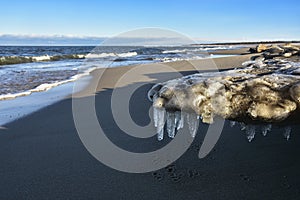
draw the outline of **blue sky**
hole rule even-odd
[[[274,1],[256,1],[242,0],[238,1],[224,0],[208,0],[204,1],[198,0],[149,0],[129,1],[125,0],[89,1],[85,0],[75,1],[59,1],[55,0],[47,1],[17,1],[12,0],[1,2],[0,22],[1,24],[0,34],[33,35],[60,35],[110,37],[129,30],[145,27],[155,27],[171,29],[179,32],[193,38],[218,41],[235,40],[300,39],[300,1],[296,0]]]

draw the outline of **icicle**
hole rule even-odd
[[[163,138],[164,134],[165,114],[165,109],[159,109],[154,107],[154,118],[153,116],[154,120],[154,123],[157,129],[157,134],[158,134],[157,136],[159,141],[161,141]]]
[[[246,135],[249,142],[250,142],[254,139],[255,135],[255,125],[247,125],[246,128]]]
[[[153,114],[154,126],[157,127],[158,125],[158,108],[153,107]]]
[[[177,111],[176,113],[175,111],[175,125],[176,123],[175,127],[176,125],[176,130],[178,130],[182,128],[183,128],[184,122],[184,116],[183,112],[181,112]]]
[[[266,125],[263,125],[261,129],[263,137],[264,136],[266,136],[268,132],[270,132],[272,128],[272,125],[270,124]]]
[[[245,123],[241,122],[238,124],[240,124],[241,130],[245,130],[246,128],[246,127]]]
[[[166,120],[167,124],[167,129],[168,135],[170,138],[174,138],[175,136],[176,120],[175,113],[173,112],[167,112],[167,116],[166,114],[167,118]]]
[[[291,127],[289,126],[288,126],[284,128],[284,133],[283,134],[287,141],[288,140],[290,139],[291,130]]]
[[[187,120],[189,128],[190,133],[192,137],[195,137],[196,134],[198,129],[199,124],[199,120],[196,114],[194,113],[188,113],[187,116]]]
[[[236,121],[230,121],[230,127],[234,127],[236,125]]]

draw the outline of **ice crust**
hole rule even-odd
[[[157,128],[158,139],[163,140],[165,122],[166,120],[166,129],[169,137],[174,138],[178,129],[182,128],[185,120],[191,135],[195,137],[199,125],[199,121],[210,124],[214,122],[214,118],[218,116],[231,121],[230,125],[234,127],[238,121],[242,130],[245,130],[247,139],[252,142],[256,132],[261,132],[265,137],[271,130],[272,124],[281,123],[292,116],[296,116],[299,111],[300,101],[300,67],[299,63],[294,62],[282,59],[259,59],[243,63],[243,67],[241,68],[219,72],[199,73],[172,80],[154,85],[148,94],[149,99],[153,102],[154,112],[154,123]],[[286,139],[290,138],[291,127],[287,126],[284,131],[284,135]]]

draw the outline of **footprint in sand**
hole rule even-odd
[[[176,168],[175,169],[175,165],[172,164],[164,168],[168,171],[166,172],[170,173],[175,172]]]
[[[172,181],[178,183],[176,182],[180,182],[183,176],[183,173],[177,173],[173,172],[175,173],[170,173],[169,175]]]
[[[194,169],[188,169],[187,172],[189,178],[195,178],[202,175],[201,174],[199,171],[198,171]]]
[[[240,177],[245,181],[250,181],[250,177],[246,175],[242,174],[240,174]]]
[[[161,181],[163,179],[163,175],[161,173],[157,172],[153,172],[152,175],[156,180]]]

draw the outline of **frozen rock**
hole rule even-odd
[[[259,69],[252,66],[240,69],[230,70],[222,72],[214,72],[210,73],[196,74],[157,84],[149,92],[150,99],[153,100],[153,106],[173,111],[184,111],[188,113],[194,112],[201,117],[202,122],[212,124],[215,116],[220,116],[227,119],[233,120],[247,118],[251,120],[256,120],[264,122],[279,122],[284,120],[289,117],[292,113],[296,112],[300,104],[300,76],[290,74],[294,71],[299,70],[300,66],[291,63],[267,60],[263,62],[267,65]],[[150,98],[155,95],[158,98]]]
[[[256,124],[261,122],[268,125],[263,126],[261,131],[264,136],[271,130],[271,124],[283,122],[291,117],[294,117],[298,115],[300,103],[300,64],[292,61],[276,59],[256,59],[245,64],[246,67],[220,72],[199,73],[168,81],[154,85],[148,93],[148,98],[153,101],[154,113],[154,124],[157,128],[158,137],[159,141],[163,139],[165,111],[167,114],[167,122],[166,127],[169,137],[173,138],[177,130],[183,127],[185,117],[189,129],[193,137],[195,136],[199,125],[199,120],[209,124],[213,123],[216,116],[226,119],[239,122],[242,130],[246,130],[248,140],[252,141],[255,134],[255,128],[251,124]],[[231,126],[236,125],[232,121]],[[281,48],[285,51],[288,48]]]

